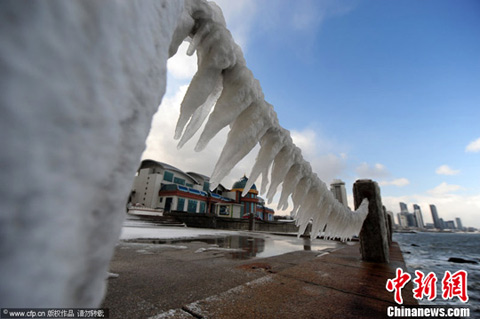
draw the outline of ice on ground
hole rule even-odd
[[[213,229],[173,227],[167,227],[163,226],[159,227],[152,226],[152,228],[147,228],[143,227],[139,228],[135,227],[123,227],[121,232],[120,239],[122,240],[126,240],[144,238],[167,239],[176,239],[191,238],[205,236],[212,236],[210,237],[218,236],[239,235],[242,233],[239,231],[217,230]]]
[[[233,252],[245,252],[245,250],[238,248],[225,248],[213,247],[210,247],[206,248],[200,248],[195,251],[195,253],[200,253],[210,251],[228,252],[232,253]]]

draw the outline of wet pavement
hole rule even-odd
[[[313,259],[323,252],[314,250],[306,251],[302,249],[285,254],[264,258],[247,257],[249,253],[235,252],[201,241],[192,240],[185,242],[159,244],[147,243],[120,242],[116,249],[109,271],[120,276],[109,279],[107,294],[102,308],[110,308],[110,318],[146,318],[173,309],[180,308],[187,304],[221,293],[233,288],[263,277],[267,274],[272,274],[306,261]],[[233,258],[232,254],[237,257],[242,254],[241,258]]]
[[[283,254],[290,252],[303,250],[308,251],[312,251],[330,250],[338,248],[339,244],[333,241],[319,240],[312,241],[308,238],[303,237],[298,239],[296,236],[282,236],[270,234],[240,232],[240,235],[226,235],[219,237],[215,237],[209,236],[205,237],[166,239],[144,238],[134,239],[123,241],[127,243],[152,244],[163,245],[167,247],[171,245],[181,246],[190,243],[201,243],[206,244],[195,252],[212,251],[223,252],[225,258],[239,259],[262,258],[270,257]]]
[[[385,290],[385,280],[394,277],[396,267],[404,265],[398,246],[392,246],[392,261],[389,265],[361,262],[357,243],[344,244],[338,243],[320,250],[314,245],[304,245],[301,238],[295,241],[297,250],[262,258],[261,253],[268,251],[267,255],[279,250],[269,250],[267,242],[280,238],[259,233],[253,236],[239,236],[166,241],[161,243],[147,242],[120,242],[112,261],[110,271],[120,276],[109,279],[107,296],[102,307],[110,308],[110,318],[326,318],[370,318],[385,317],[387,306],[394,305],[392,294]],[[292,237],[283,237],[288,242]],[[415,302],[406,298],[406,303]]]
[[[315,239],[312,243],[309,239],[268,233],[165,227],[133,218],[126,220],[122,236],[110,265],[110,272],[118,275],[108,279],[107,293],[102,307],[109,308],[111,318],[385,318],[387,306],[394,305],[392,293],[385,291],[386,279],[395,278],[395,267],[406,267],[397,244],[391,246],[391,263],[387,265],[370,263],[361,261],[357,242],[342,243]],[[415,300],[404,296],[405,304],[416,304]],[[408,285],[405,289],[412,291]]]

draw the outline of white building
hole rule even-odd
[[[144,160],[137,172],[129,201],[131,205],[163,210],[163,212],[183,212],[215,215],[227,218],[247,218],[252,212],[258,219],[267,220],[273,220],[274,211],[264,206],[264,201],[258,195],[255,184],[245,197],[241,196],[247,177],[243,178],[234,184],[231,190],[227,189],[221,184],[212,193],[209,189],[209,177],[193,172],[184,172],[174,166],[151,160]]]

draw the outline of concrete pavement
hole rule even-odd
[[[215,250],[194,253],[206,245],[200,241],[179,245],[155,245],[120,243],[111,265],[111,272],[120,274],[118,278],[110,279],[108,291],[103,307],[110,308],[110,318],[317,318],[385,318],[388,306],[394,306],[393,294],[385,290],[386,279],[394,278],[396,267],[405,267],[402,255],[396,243],[391,246],[391,261],[389,265],[361,262],[358,243],[341,244],[339,249],[330,252],[308,251],[298,251],[278,256],[260,259],[255,258],[246,260],[229,258],[225,251]],[[410,282],[404,289],[404,304],[417,304],[411,296],[412,287]]]

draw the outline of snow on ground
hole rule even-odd
[[[239,231],[220,230],[199,228],[177,227],[160,226],[144,227],[139,227],[123,226],[120,238],[122,240],[142,238],[168,239],[191,238],[203,236],[219,236],[240,235],[243,233]]]

